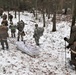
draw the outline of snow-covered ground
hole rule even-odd
[[[26,54],[21,52],[22,51],[17,50],[16,45],[12,43],[13,41],[13,39],[15,43],[17,40],[17,38],[10,38],[10,28],[8,32],[9,34],[8,42],[9,44],[9,50],[1,50],[1,44],[0,47],[0,75],[76,75],[75,71],[70,68],[68,63],[67,59],[70,58],[70,53],[69,49],[66,49],[66,69],[65,66],[65,44],[64,37],[68,37],[69,39],[70,31],[70,27],[71,23],[65,21],[57,22],[57,30],[56,32],[52,32],[52,25],[51,18],[49,21],[47,18],[46,16],[46,27],[45,27],[43,36],[41,37],[39,41],[40,41],[40,45],[39,49],[40,53],[36,58],[33,58]],[[26,12],[25,12],[20,14],[22,15],[20,16],[22,20],[26,23],[24,30],[26,35],[25,34],[24,40],[26,40],[26,44],[27,42],[30,46],[30,44],[34,46],[36,46],[35,43],[33,36],[34,26],[37,22],[38,24],[38,25],[42,27],[43,26],[42,19],[40,14],[38,14],[38,18],[40,19],[36,20],[35,20],[32,13]],[[18,16],[16,19],[14,17],[13,22],[15,25],[18,21]],[[14,12],[9,12],[12,14],[14,14]],[[0,23],[2,21],[1,17],[0,19]],[[6,12],[5,12],[6,14],[8,13]],[[16,34],[17,36],[17,31]],[[12,39],[12,42],[11,41]]]

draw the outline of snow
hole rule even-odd
[[[43,36],[41,37],[39,41],[40,41],[40,45],[39,49],[40,53],[36,58],[33,58],[26,54],[21,52],[22,51],[17,50],[15,42],[17,42],[17,38],[11,38],[10,28],[8,32],[9,34],[8,42],[9,44],[9,50],[2,50],[1,48],[1,44],[0,47],[0,75],[76,75],[76,72],[69,67],[68,60],[67,61],[68,57],[70,60],[70,53],[69,49],[66,49],[66,69],[65,66],[65,45],[64,37],[68,37],[69,39],[70,31],[70,27],[71,23],[66,21],[57,22],[57,30],[56,32],[52,32],[52,24],[51,19],[48,20],[46,16],[46,26],[44,30]],[[26,11],[23,13],[19,13],[21,14],[21,18],[25,23],[26,24],[24,29],[25,33],[25,35],[24,39],[27,44],[28,42],[28,45],[32,45],[36,46],[35,43],[33,36],[34,28],[34,27],[37,22],[39,26],[43,26],[42,19],[42,15],[40,14],[38,14],[38,18],[40,19],[36,20],[35,19],[32,13],[26,12]],[[14,25],[16,25],[18,21],[18,17],[13,19]],[[9,13],[14,14],[14,12],[12,11]],[[0,18],[0,23],[2,20],[2,18]],[[17,32],[19,31],[15,30],[17,31],[16,34],[17,36]],[[67,45],[69,44],[67,43],[65,44]],[[3,12],[6,13],[7,15],[7,12]]]

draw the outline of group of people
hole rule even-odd
[[[5,14],[1,17],[3,18],[0,26],[0,40],[2,47],[3,51],[6,47],[6,49],[9,49],[9,47],[7,39],[9,35],[8,34],[8,29],[11,29],[11,36],[12,38],[16,37],[15,33],[17,28],[18,30],[18,34],[17,41],[19,41],[20,35],[23,42],[23,35],[24,31],[23,33],[24,24],[23,20],[22,20],[17,23],[17,27],[16,25],[13,25],[13,20],[12,22],[13,17],[10,13],[9,15],[10,25],[9,27],[8,24],[7,15]],[[21,26],[20,27],[20,25],[21,25]],[[7,46],[4,46],[5,45]]]
[[[76,70],[76,26],[73,26],[72,29],[72,33],[70,39],[69,39],[65,37],[64,36],[64,40],[68,42],[70,44],[65,48],[70,48],[71,52],[71,58],[70,65],[74,65]],[[18,25],[13,25],[12,18],[13,20],[13,16],[10,15],[12,14],[9,14],[10,24],[9,28],[11,29],[11,36],[12,38],[17,36],[15,34],[17,28],[18,30],[18,34],[17,41],[19,41],[20,40],[20,36],[21,37],[21,41],[23,41],[23,36],[25,36],[25,33],[23,29],[24,29],[25,24],[22,19],[21,21],[20,21],[16,24]],[[1,23],[0,30],[0,40],[2,47],[3,51],[5,49],[4,44],[5,42],[6,46],[6,49],[9,49],[9,46],[7,41],[8,33],[8,26],[7,28],[8,25],[7,16],[5,13],[3,16],[3,19]],[[40,36],[41,37],[43,35],[44,29],[43,27],[38,27],[38,24],[35,24],[34,34],[33,37],[35,40],[37,46],[41,45],[39,43]]]
[[[6,45],[6,49],[9,49],[9,47],[7,39],[9,35],[8,34],[8,29],[11,29],[11,37],[14,38],[16,37],[15,32],[16,34],[16,28],[18,30],[17,41],[19,41],[21,37],[21,41],[23,41],[23,36],[25,36],[25,34],[24,30],[25,24],[23,20],[19,20],[21,21],[17,22],[17,25],[14,25],[12,20],[13,18],[13,17],[10,13],[9,16],[10,23],[9,27],[8,24],[7,16],[5,13],[2,17],[3,19],[1,23],[0,30],[0,39],[3,51],[5,49],[4,42]],[[43,26],[42,28],[37,26],[39,25],[37,24],[35,24],[35,28],[33,38],[35,39],[36,45],[40,46],[39,45],[39,40],[42,35],[43,35],[44,30]]]

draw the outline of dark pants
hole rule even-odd
[[[19,31],[18,34],[17,41],[19,41],[21,35],[21,41],[23,41],[23,36],[22,32]]]
[[[16,33],[11,33],[11,35],[12,39],[14,37],[16,37],[15,34]]]
[[[39,38],[41,37],[36,37],[35,35],[35,39],[36,45],[39,45]]]
[[[76,67],[76,54],[71,51],[71,64],[75,65]]]
[[[8,47],[8,43],[7,40],[1,40],[2,49],[4,49],[4,42],[6,46],[6,49],[10,48]]]
[[[10,24],[12,21],[12,19],[10,19]]]

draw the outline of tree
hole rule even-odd
[[[56,31],[56,5],[57,7],[56,3],[55,3],[53,5],[53,20],[52,18],[53,26],[52,32],[53,30],[53,32]],[[54,0],[55,2],[56,2],[56,0]]]
[[[75,24],[76,16],[76,0],[73,0],[73,8],[74,6],[73,10],[72,19],[72,24],[71,26],[70,37],[72,32],[72,28]]]

